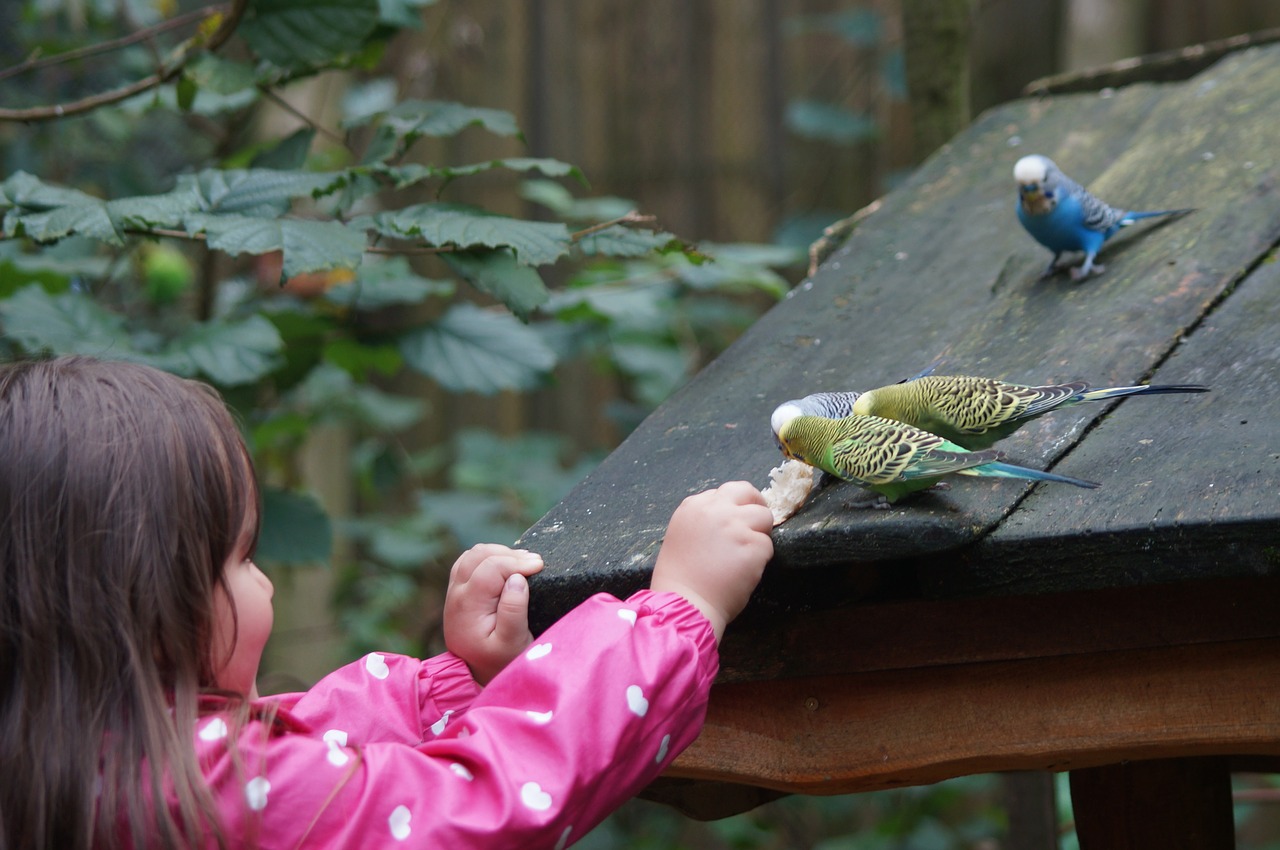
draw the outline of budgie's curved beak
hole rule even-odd
[[[1048,211],[1051,203],[1040,183],[1019,183],[1019,194],[1023,208],[1030,214],[1041,214]]]

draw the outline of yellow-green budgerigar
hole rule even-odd
[[[913,492],[931,487],[947,474],[1062,482],[1088,488],[1100,486],[1096,483],[1002,462],[1005,454],[995,449],[972,452],[941,437],[897,420],[856,414],[836,419],[798,413],[774,419],[775,435],[783,454],[879,493],[892,503]]]
[[[1208,392],[1208,387],[1197,385],[1147,385],[1093,388],[1085,382],[1032,386],[979,377],[930,375],[906,382],[887,386],[859,394],[848,403],[848,409],[855,414],[878,416],[906,422],[970,450],[986,449],[1032,420],[1052,410],[1084,402],[1097,401],[1136,395]]]

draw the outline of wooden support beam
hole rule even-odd
[[[756,785],[782,791],[826,795],[930,783],[962,775],[1013,770],[1073,770],[1130,760],[1230,754],[1280,755],[1280,670],[1275,663],[1280,637],[1163,648],[717,685],[712,693],[706,725],[699,739],[675,762],[668,776]]]
[[[1071,771],[1070,779],[1076,830],[1082,850],[1149,850],[1156,847],[1172,850],[1231,850],[1234,846],[1234,827],[1228,761],[1223,757],[1130,762]]]

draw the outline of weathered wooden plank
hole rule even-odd
[[[1151,379],[1157,383],[1203,383],[1212,386],[1212,393],[1173,400],[1135,399],[1119,403],[1070,454],[1072,469],[1105,482],[1106,499],[1066,499],[1048,488],[1035,491],[1005,523],[953,561],[920,565],[921,580],[930,595],[1051,592],[1065,588],[1135,585],[1205,576],[1280,575],[1280,536],[1275,519],[1280,512],[1280,301],[1280,265],[1267,261],[1240,283],[1204,320]]]
[[[860,603],[822,610],[747,616],[726,633],[721,649],[721,683],[816,676],[834,671],[856,673],[1077,655],[1125,649],[1149,649],[1174,644],[1192,644],[1280,637],[1280,582],[1263,578],[1170,583],[1140,588],[1117,588],[1024,596],[994,596],[938,600],[907,599]]]
[[[752,784],[783,791],[827,795],[931,783],[955,776],[1009,770],[1073,770],[1129,760],[1236,754],[1280,755],[1280,720],[1273,708],[1280,696],[1279,639],[1270,639],[1094,654],[1080,656],[716,685],[702,734],[669,769],[671,777]]]
[[[941,371],[975,373],[1020,380],[1086,379],[1097,384],[1138,382],[1152,374],[1219,299],[1234,299],[1231,287],[1280,237],[1280,196],[1273,189],[1280,165],[1271,137],[1272,118],[1280,104],[1280,52],[1264,49],[1228,59],[1182,86],[1136,86],[1109,97],[1083,96],[1017,102],[987,113],[864,221],[822,269],[653,415],[590,477],[527,533],[520,542],[543,553],[549,567],[534,580],[534,626],[544,625],[594,589],[622,592],[644,584],[669,514],[684,495],[739,477],[764,485],[768,470],[780,461],[766,429],[770,410],[785,399],[821,389],[870,387],[898,380],[941,358]],[[820,494],[775,534],[775,572],[929,556],[975,542],[1016,507],[1029,488],[1016,482],[963,480],[944,494],[923,494],[887,512],[848,508],[857,489],[841,484]],[[1042,282],[1035,279],[1048,255],[1015,225],[1010,169],[1017,156],[1034,151],[1046,153],[1105,198],[1134,207],[1195,205],[1199,212],[1161,226],[1139,227],[1103,250],[1107,273],[1077,286],[1061,276]],[[1083,405],[1041,419],[1007,443],[1014,459],[1087,478],[1098,467],[1069,449],[1106,407]],[[1109,511],[1111,487],[1086,492],[1061,485],[1041,488],[1058,505]],[[1197,487],[1184,475],[1185,492],[1169,498],[1193,499]],[[1215,385],[1222,377],[1207,372],[1198,378]],[[1147,398],[1128,407],[1164,404]]]

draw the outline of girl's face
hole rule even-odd
[[[252,699],[257,697],[256,680],[261,657],[273,624],[273,584],[256,565],[247,552],[247,542],[240,545],[224,566],[225,592],[220,584],[216,592],[213,643],[215,655],[215,683],[220,688],[243,694]]]

